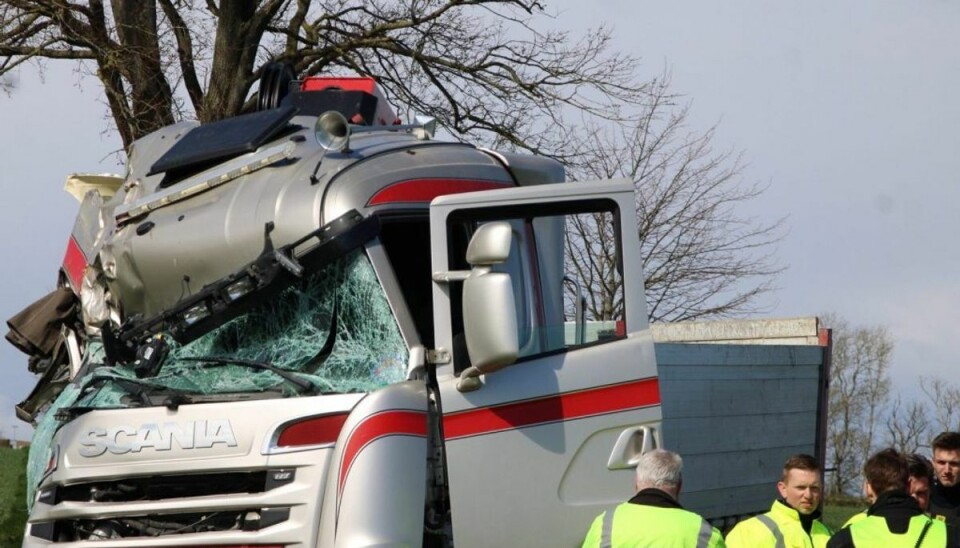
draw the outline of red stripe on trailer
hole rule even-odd
[[[510,188],[512,184],[503,182],[460,179],[435,178],[437,179],[416,179],[403,181],[387,186],[379,191],[368,201],[367,206],[381,205],[392,203],[418,203],[429,202],[438,196],[487,190]]]
[[[589,417],[660,405],[658,378],[652,378],[517,402],[512,402],[488,408],[445,414],[443,421],[445,439],[450,440]]]
[[[86,258],[83,252],[72,235],[69,239],[63,262],[63,268],[67,275],[75,291],[79,294],[84,270],[88,263]]]

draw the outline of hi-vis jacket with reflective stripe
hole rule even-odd
[[[700,516],[684,509],[664,492],[654,489],[644,489],[631,500],[603,513],[595,519],[583,544],[584,548],[725,548],[722,535]]]
[[[827,544],[828,548],[957,548],[960,544],[957,538],[957,530],[955,526],[925,515],[916,501],[904,490],[892,490],[880,494],[874,504],[864,513],[862,518],[846,527],[834,535]]]
[[[726,543],[729,548],[825,548],[832,532],[818,520],[813,520],[809,534],[803,529],[798,511],[776,500],[769,512],[740,522],[727,534]]]
[[[908,530],[902,534],[895,534],[890,531],[885,518],[877,516],[871,516],[853,524],[850,528],[853,544],[857,548],[868,548],[873,546],[888,548],[914,548],[918,547],[943,548],[947,546],[947,530],[944,522],[931,518],[925,515],[919,515],[911,518]],[[923,535],[922,543],[917,543]]]

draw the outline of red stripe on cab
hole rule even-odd
[[[450,440],[520,428],[576,419],[660,405],[658,378],[653,377],[641,380],[500,405],[493,407],[447,414],[443,421],[445,439]]]
[[[357,425],[350,434],[346,442],[342,456],[338,482],[338,497],[342,495],[342,490],[350,468],[357,457],[367,445],[383,437],[399,435],[421,437],[426,437],[427,433],[426,412],[404,410],[406,411],[389,411],[378,413],[366,418]]]
[[[432,179],[415,179],[398,182],[385,187],[372,196],[367,205],[372,206],[393,203],[408,203],[429,202],[438,196],[495,189],[510,188],[512,184],[505,182],[442,178]]]

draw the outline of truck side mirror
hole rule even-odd
[[[517,358],[519,350],[517,330],[516,309],[510,275],[506,273],[492,272],[490,266],[502,263],[508,258],[512,241],[512,230],[510,224],[503,222],[493,222],[481,226],[472,237],[465,258],[472,268],[463,285],[463,319],[466,343],[472,366],[462,372],[459,387],[461,391],[474,390],[480,386],[476,376],[496,371],[514,362]]]

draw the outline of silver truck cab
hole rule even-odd
[[[286,547],[577,545],[594,515],[630,496],[632,470],[640,453],[659,444],[660,398],[653,342],[646,317],[632,183],[625,181],[563,183],[563,168],[549,160],[433,140],[428,127],[366,125],[364,120],[391,121],[371,83],[341,80],[327,87],[311,81],[271,108],[217,124],[169,126],[134,143],[127,172],[114,192],[88,191],[65,260],[62,283],[76,295],[81,318],[62,325],[67,367],[56,400],[24,406],[37,422],[29,474],[33,502],[23,546],[151,546]],[[586,253],[596,260],[578,271],[570,257]],[[332,96],[339,100],[341,120],[323,106]]]

